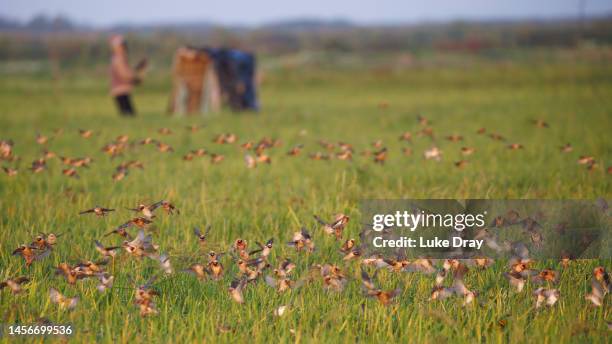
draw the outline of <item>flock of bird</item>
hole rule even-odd
[[[177,270],[168,253],[161,253],[160,246],[154,243],[150,228],[162,208],[166,215],[177,215],[181,212],[170,202],[163,200],[150,204],[143,204],[128,209],[138,215],[103,235],[105,241],[112,237],[121,238],[122,242],[109,247],[95,238],[91,241],[100,256],[98,260],[86,260],[72,263],[62,262],[55,269],[57,275],[63,277],[68,285],[74,285],[85,279],[96,279],[99,293],[112,292],[115,276],[106,268],[112,261],[114,270],[114,261],[121,252],[128,257],[138,260],[151,259],[159,263],[159,271],[142,284],[135,283],[128,271],[123,271],[134,286],[133,302],[139,308],[141,317],[159,314],[155,301],[159,293],[154,287],[158,274],[172,275],[178,273],[186,273],[203,282],[211,280],[216,284],[229,279],[228,293],[232,300],[240,304],[247,302],[243,290],[261,281],[280,293],[297,289],[308,283],[319,280],[322,287],[329,292],[342,293],[351,280],[360,279],[364,297],[376,298],[384,306],[392,304],[405,288],[400,285],[390,290],[381,289],[377,284],[377,275],[382,269],[396,274],[407,273],[418,273],[433,276],[430,300],[441,300],[453,297],[461,298],[464,306],[475,305],[479,292],[466,286],[464,277],[472,271],[478,272],[490,267],[495,261],[486,257],[478,257],[471,259],[431,259],[425,258],[409,259],[401,253],[391,257],[377,252],[368,254],[363,241],[369,229],[364,229],[359,236],[361,244],[353,238],[346,239],[345,230],[350,218],[343,214],[337,214],[329,222],[314,214],[315,229],[320,235],[330,237],[336,243],[341,263],[313,263],[303,277],[293,277],[297,264],[288,258],[281,258],[274,265],[270,258],[275,246],[275,240],[271,238],[262,244],[256,240],[256,247],[250,247],[247,240],[238,237],[225,252],[207,251],[213,245],[208,241],[211,227],[193,229],[193,237],[198,246],[198,256],[206,255],[206,261],[187,264]],[[517,293],[521,293],[528,282],[538,287],[533,293],[535,308],[555,305],[561,296],[559,290],[555,288],[560,279],[560,272],[549,268],[541,270],[531,269],[534,261],[529,258],[529,250],[525,244],[516,241],[508,248],[512,254],[504,274],[511,288]],[[21,257],[27,267],[50,256],[62,240],[62,234],[44,233],[39,235],[29,244],[22,244],[11,253]],[[594,306],[601,307],[610,289],[610,278],[604,267],[600,266],[593,270],[590,293],[585,295],[585,300],[590,301]],[[313,254],[316,250],[314,235],[303,227],[287,240],[285,244],[295,250],[297,257]],[[49,299],[60,308],[67,310],[77,307],[80,298],[65,296],[55,288],[49,288]],[[0,288],[8,287],[15,295],[24,291],[22,286],[36,277],[30,276],[20,276],[2,281]],[[99,217],[106,217],[117,209],[97,206],[80,212],[80,216],[89,214]],[[236,274],[228,279],[224,278],[228,273],[227,264],[236,264]],[[571,259],[565,256],[561,261],[564,269],[569,268]],[[273,311],[277,315],[282,315],[289,306],[284,305]]]
[[[64,166],[61,173],[68,177],[79,178],[79,168],[87,168],[94,162],[91,157],[81,157],[75,158],[60,156],[44,148],[42,156],[32,161],[29,170],[34,173],[39,173],[47,170],[47,160],[54,158],[58,158]],[[101,150],[112,158],[120,157],[127,151],[139,145],[153,145],[159,153],[173,153],[174,149],[171,145],[150,137],[140,140],[130,141],[128,135],[119,135],[111,142],[103,146]],[[243,151],[245,164],[249,168],[254,168],[263,163],[269,164],[273,161],[266,150],[283,145],[280,140],[264,137],[258,142],[248,141],[239,145]],[[422,152],[423,159],[438,161],[442,160],[443,152],[436,144],[437,138],[429,120],[419,115],[417,119],[421,128],[413,133],[408,131],[402,133],[399,137],[400,141],[411,143],[415,137],[429,137],[432,141],[432,146]],[[352,144],[344,142],[335,142],[319,140],[319,144],[323,151],[316,151],[309,154],[309,158],[315,160],[352,160],[355,150]],[[383,164],[388,160],[389,151],[381,139],[372,142],[373,149],[362,150],[361,155],[371,158],[374,163]],[[188,161],[207,156],[212,164],[219,164],[225,160],[225,155],[211,152],[204,148],[190,150],[182,156],[183,160]],[[137,160],[130,160],[119,164],[112,175],[113,180],[119,181],[127,177],[131,168],[144,169],[144,164]],[[14,154],[14,141],[10,139],[0,140],[0,160],[11,162],[19,162],[20,158]],[[593,155],[580,155],[577,160],[577,164],[584,165],[590,171],[600,170],[600,162]],[[463,158],[453,163],[458,168],[465,168],[469,163],[468,157],[472,155],[478,150],[474,147],[468,146],[462,146],[459,150]],[[506,142],[506,147],[511,150],[520,150],[525,148],[522,144],[514,142],[508,143],[506,138],[497,132],[493,132],[488,134],[493,141]],[[212,142],[218,144],[238,144],[238,137],[232,133],[224,133],[216,136]],[[54,136],[46,136],[39,133],[36,137],[36,142],[44,147],[54,138],[62,134],[63,130],[56,130]],[[300,156],[305,145],[298,144],[287,150],[287,156]],[[6,166],[1,167],[7,176],[15,177],[20,170],[15,166]],[[464,136],[456,134],[443,137],[448,141],[458,143],[464,141]],[[566,154],[573,152],[573,146],[568,142],[559,147],[560,152]],[[94,131],[79,129],[79,135],[86,140],[94,136]],[[541,119],[532,120],[533,125],[539,128],[549,128],[549,124]],[[407,146],[402,148],[402,154],[406,156],[413,156],[413,148]],[[168,128],[160,128],[157,132],[161,135],[172,135],[173,131]],[[188,132],[194,133],[200,130],[199,126],[191,125],[186,128]],[[479,135],[486,135],[487,128],[480,128],[475,132]],[[606,168],[606,174],[612,175],[612,165]]]
[[[138,215],[119,225],[100,238],[90,238],[100,256],[99,259],[61,263],[55,268],[57,275],[63,277],[70,286],[87,279],[97,280],[97,290],[101,293],[112,292],[115,272],[126,273],[134,285],[134,302],[143,317],[159,313],[155,300],[160,293],[155,288],[156,277],[162,274],[169,275],[186,273],[201,281],[229,282],[228,293],[232,300],[240,304],[247,302],[244,291],[252,285],[261,281],[280,293],[297,289],[312,281],[319,281],[326,291],[341,293],[351,281],[357,279],[361,285],[365,297],[374,298],[384,305],[391,305],[405,288],[400,285],[390,290],[381,289],[376,277],[381,269],[395,273],[419,273],[432,276],[431,301],[454,297],[461,298],[464,306],[476,304],[480,293],[467,287],[464,276],[490,267],[494,260],[484,257],[469,259],[409,259],[401,255],[390,257],[379,254],[366,254],[364,247],[365,232],[360,233],[361,244],[355,238],[346,238],[345,230],[350,217],[338,213],[330,221],[314,215],[315,231],[302,228],[288,238],[278,238],[295,251],[298,258],[316,252],[315,236],[324,235],[335,239],[341,263],[323,262],[311,265],[303,277],[295,277],[296,263],[288,258],[271,261],[271,253],[275,247],[275,239],[262,240],[254,247],[242,238],[238,238],[222,252],[210,251],[209,235],[211,227],[193,229],[193,238],[198,244],[200,252],[206,252],[206,261],[197,262],[175,269],[176,262],[155,243],[150,229],[161,210],[168,216],[180,214],[180,210],[167,200],[141,205],[128,209]],[[561,274],[553,269],[534,270],[526,247],[516,244],[509,248],[513,253],[504,275],[510,286],[520,294],[528,282],[538,286],[533,295],[536,308],[555,305],[561,296],[556,286]],[[41,233],[31,243],[18,246],[11,254],[22,257],[26,268],[48,257],[62,244],[62,235],[57,233]],[[108,266],[121,253],[137,260],[152,259],[158,263],[160,272],[141,284],[135,283],[127,271],[108,270]],[[66,177],[79,178],[80,169],[89,167],[93,162],[91,157],[75,158],[63,157],[44,149],[42,157],[33,161],[30,170],[34,173],[46,171],[48,159],[57,158],[67,167],[62,172]],[[263,163],[270,164],[272,160],[266,151],[283,144],[278,140],[264,138],[258,142],[246,142],[240,145],[244,152],[245,165],[250,169]],[[153,138],[132,141],[124,134],[102,147],[103,152],[113,158],[138,145],[154,145],[160,153],[171,153],[175,150],[169,145]],[[592,273],[591,290],[584,298],[595,306],[602,306],[610,288],[610,278],[604,267],[596,267]],[[353,146],[342,142],[336,143],[319,141],[325,152],[317,151],[308,156],[315,160],[351,160],[354,152]],[[79,297],[63,295],[57,288],[50,288],[49,299],[63,309],[72,309],[78,306]],[[36,276],[20,276],[7,279],[0,284],[0,288],[7,287],[16,295]],[[366,150],[361,154],[371,157],[375,163],[384,164],[388,156],[387,149],[379,139],[373,143],[374,150]],[[118,165],[112,178],[117,181],[125,178],[132,168],[144,169],[143,162],[132,160]],[[209,156],[212,163],[221,163],[225,157],[202,148],[188,152],[183,157],[187,162],[199,157]],[[10,162],[21,160],[15,155],[13,140],[1,140],[0,145],[0,159]],[[81,216],[105,217],[118,212],[114,208],[97,206],[80,212]],[[434,138],[434,132],[427,119],[419,116],[418,121],[422,127],[415,135]],[[216,144],[238,144],[238,137],[228,132],[213,139]],[[443,152],[435,145],[423,152],[424,159],[440,161]],[[577,160],[591,171],[600,167],[592,156],[582,156]],[[304,145],[296,145],[286,153],[290,156],[300,155]],[[237,274],[226,279],[228,264],[236,264]],[[466,157],[477,151],[472,147],[461,147],[461,154]],[[411,142],[414,134],[406,132],[399,136],[400,141]],[[52,139],[39,134],[35,141],[44,146]],[[4,166],[4,171],[11,177],[18,174],[17,168]],[[78,134],[85,139],[92,137],[95,132],[81,129]],[[464,137],[450,134],[446,139],[453,142],[460,142]],[[572,145],[566,144],[559,148],[562,153],[572,152]],[[522,144],[512,143],[506,145],[511,150],[523,149]],[[500,134],[490,133],[491,140],[506,141]],[[547,123],[536,119],[533,124],[541,128],[548,128]],[[281,315],[288,309],[286,304],[275,310],[275,314]],[[160,135],[172,135],[171,129],[159,129]],[[458,167],[464,167],[468,160],[460,160],[454,164]],[[196,126],[189,126],[187,131],[196,132],[200,128]],[[402,152],[409,156],[413,151],[406,146]],[[113,238],[121,239],[121,243],[107,244]],[[563,258],[564,269],[569,266],[569,258]],[[476,132],[484,136],[487,131],[483,128]],[[612,166],[606,172],[612,175]]]

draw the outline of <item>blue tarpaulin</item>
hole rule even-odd
[[[238,111],[245,110],[258,110],[259,106],[257,99],[257,95],[255,83],[255,74],[256,60],[253,54],[235,49],[228,49],[222,48],[218,49],[212,48],[206,48],[206,50],[213,58],[215,62],[215,68],[219,81],[220,86],[223,93],[226,97],[232,110]]]

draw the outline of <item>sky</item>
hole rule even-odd
[[[99,1],[87,0],[0,0],[0,16],[26,21],[38,14],[44,14],[52,16],[63,15],[81,24],[100,27],[118,24],[171,23],[185,22],[208,21],[220,24],[253,26],[281,20],[304,18],[331,19],[344,19],[359,23],[415,23],[428,21],[507,19],[577,17],[580,2],[585,1],[586,15],[599,15],[612,13],[612,1],[608,0],[430,0],[423,1],[411,0],[251,0],[242,1],[222,0],[217,1],[197,0],[103,0]]]

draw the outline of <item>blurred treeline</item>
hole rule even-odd
[[[313,64],[332,60],[325,58],[316,59],[317,54],[329,54],[323,56],[362,56],[366,59],[378,56],[394,55],[396,63],[411,64],[415,56],[435,52],[469,54],[493,58],[501,54],[529,49],[549,50],[556,48],[573,48],[579,46],[612,46],[612,18],[572,20],[507,22],[459,22],[439,24],[371,26],[359,26],[343,22],[326,22],[308,21],[279,23],[255,28],[233,27],[222,27],[208,24],[194,25],[123,27],[101,30],[79,27],[64,18],[47,19],[37,17],[25,26],[0,20],[0,61],[36,61],[45,60],[58,67],[88,67],[108,62],[107,40],[110,34],[119,32],[125,34],[134,55],[146,56],[159,65],[168,65],[177,47],[187,44],[199,46],[227,46],[245,49],[255,52],[262,59],[284,56],[301,56],[302,60],[311,58]]]

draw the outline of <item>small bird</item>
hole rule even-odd
[[[55,289],[50,287],[49,292],[50,299],[52,303],[58,304],[59,308],[69,310],[74,309],[77,305],[79,298],[77,297],[70,298],[65,296]]]
[[[207,225],[204,232],[202,233],[198,227],[194,227],[194,233],[198,239],[200,246],[204,247],[206,244],[207,238],[210,231],[211,227],[210,225]]]
[[[410,132],[406,131],[401,134],[399,138],[399,141],[403,141],[412,142],[412,134]]]
[[[140,229],[138,233],[137,237],[131,241],[123,241],[122,247],[129,253],[133,256],[141,258],[147,256],[151,258],[155,258],[158,250],[158,246],[152,243],[152,239],[151,235],[145,235],[144,230]]]
[[[488,135],[490,136],[489,137],[494,140],[499,141],[503,141],[507,140],[501,135],[497,133],[492,133]]]
[[[116,251],[121,248],[120,246],[116,246],[106,247],[101,243],[97,240],[94,240],[95,246],[97,251],[104,257],[109,257],[113,258],[115,257],[117,252]]]
[[[467,166],[470,163],[466,160],[460,160],[455,162],[454,163],[455,167],[461,169]]]
[[[247,168],[254,168],[257,166],[257,162],[255,158],[252,156],[248,154],[247,153],[244,157]]]
[[[517,150],[522,149],[525,147],[521,144],[517,143],[512,143],[512,144],[507,145],[508,149],[513,150]]]
[[[115,209],[108,208],[104,207],[96,206],[96,207],[86,210],[80,212],[79,215],[87,214],[92,213],[99,217],[102,217],[106,215],[111,212],[115,211]]]
[[[447,140],[452,142],[456,142],[463,141],[463,136],[455,134],[454,134],[446,137]]]
[[[216,281],[221,279],[223,275],[224,269],[223,265],[217,260],[212,260],[214,261],[209,261],[206,271],[207,271],[208,275],[212,277],[212,279]]]
[[[597,282],[598,281],[601,284],[602,288],[606,293],[610,292],[610,289],[611,283],[609,275],[602,266],[600,266],[595,268],[593,272],[593,276]]]
[[[93,134],[93,132],[94,131],[90,130],[78,129],[80,136],[86,139],[90,138]]]
[[[388,156],[388,151],[386,147],[381,149],[380,150],[373,153],[374,157],[374,163],[378,163],[382,165],[384,165],[385,162]]]
[[[552,306],[560,299],[560,294],[559,290],[555,289],[550,289],[539,287],[541,288],[536,289],[533,294],[536,298],[536,302],[535,309],[540,308],[543,304],[546,306]]]
[[[12,252],[12,256],[19,255],[24,259],[26,263],[26,267],[30,267],[33,262],[41,260],[46,257],[51,253],[51,250],[45,250],[41,252],[36,247],[30,246],[22,245]]]
[[[197,125],[189,125],[191,126],[187,126],[186,129],[192,133],[194,133],[200,130],[201,128],[201,126]]]
[[[160,265],[160,267],[164,273],[168,274],[172,274],[173,273],[173,269],[171,263],[167,254],[162,254],[157,257],[157,259]]]
[[[164,135],[168,135],[172,134],[172,131],[168,128],[167,128],[163,127],[165,128],[160,128],[158,131],[158,133]]]
[[[475,152],[475,148],[471,147],[462,147],[461,150],[462,155],[467,156],[471,155]]]
[[[152,207],[151,211],[153,211],[160,207],[169,215],[173,215],[175,213],[180,215],[180,211],[172,204],[168,201],[164,200],[162,200],[150,206]]]
[[[77,170],[73,168],[67,168],[69,169],[64,169],[62,170],[62,174],[68,177],[73,177],[71,178],[79,179],[80,177],[78,174]]]
[[[26,277],[22,276],[23,277],[11,278],[10,278],[2,282],[0,282],[0,290],[1,290],[5,287],[9,287],[13,295],[20,294],[23,290],[21,286],[21,285],[30,281],[30,279]]]
[[[544,121],[540,119],[535,119],[531,122],[536,126],[540,128],[548,128],[549,126],[549,124]]]
[[[44,145],[49,142],[49,137],[46,136],[39,133],[37,133],[36,138],[36,143],[38,143],[40,145]]]
[[[167,153],[174,152],[174,149],[168,144],[158,141],[157,142],[156,146],[159,152],[163,153]]]
[[[312,252],[315,250],[315,246],[311,236],[309,232],[303,226],[300,231],[293,234],[292,240],[288,242],[288,245],[294,247],[296,251],[300,251],[305,248],[307,249],[307,252]]]
[[[565,145],[559,147],[559,148],[562,153],[569,153],[573,151],[573,147],[570,143],[566,143]]]
[[[595,163],[595,158],[592,156],[587,156],[581,155],[578,160],[578,164],[586,165],[590,165]]]
[[[244,289],[246,285],[246,281],[245,279],[241,279],[239,280],[234,280],[232,281],[228,290],[232,299],[236,302],[240,304],[244,304],[243,289]]]
[[[352,250],[354,246],[355,248],[355,243],[356,243],[355,239],[354,239],[350,238],[352,239],[347,239],[342,245],[340,249],[341,252],[346,253],[347,253]]]
[[[128,169],[119,169],[112,175],[112,179],[115,181],[120,181],[124,179],[128,174],[129,173]]]
[[[5,173],[10,177],[16,176],[18,173],[18,171],[19,170],[4,166],[2,168]]]
[[[66,280],[67,284],[74,285],[79,280],[88,277],[84,272],[72,266],[67,263],[63,262],[58,265],[55,271],[56,275],[62,275]]]
[[[531,281],[534,283],[538,284],[547,283],[551,283],[555,284],[558,283],[559,278],[559,274],[555,271],[551,269],[542,269],[538,274],[531,277]]]
[[[300,154],[303,147],[302,143],[297,145],[291,148],[292,149],[287,152],[287,155],[292,156],[297,156]]]
[[[330,235],[334,235],[337,240],[342,238],[343,232],[346,226],[350,219],[349,217],[341,213],[336,214],[333,221],[328,223],[315,214],[314,217],[317,222],[322,225],[325,232]]]
[[[128,239],[132,239],[132,236],[127,232],[127,228],[131,227],[133,225],[132,224],[131,220],[103,235],[106,237],[112,234],[116,234],[120,236]]]
[[[442,152],[439,148],[434,146],[434,147],[424,151],[423,155],[426,160],[431,160],[440,161],[442,157]]]
[[[343,260],[346,261],[360,258],[362,256],[363,252],[365,246],[364,245],[360,245],[362,246],[352,248],[348,253],[344,255]]]
[[[46,160],[44,159],[36,159],[38,160],[34,160],[31,164],[30,170],[34,173],[39,173],[45,170],[46,168]]]
[[[217,164],[223,161],[225,157],[224,156],[219,154],[211,153],[211,163],[216,164]]]
[[[186,269],[185,269],[181,271],[186,272],[196,276],[198,280],[204,280],[207,275],[207,270],[205,266],[201,264],[197,263],[191,265]]]
[[[97,276],[99,280],[99,283],[96,288],[101,293],[102,293],[108,289],[112,288],[114,281],[114,276],[110,275],[106,273],[98,273]]]

